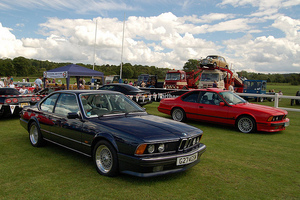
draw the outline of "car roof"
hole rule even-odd
[[[122,94],[119,92],[112,91],[106,90],[58,90],[60,91],[56,91],[52,93],[68,93],[83,94],[88,93],[103,94],[114,94],[112,93],[118,94]]]
[[[204,89],[200,89],[190,90],[193,91],[207,91],[220,92],[228,91],[229,90],[225,90],[217,88],[208,88]]]
[[[125,88],[129,90],[141,91],[140,90],[140,89],[131,85],[122,83],[110,83],[112,84],[107,84],[102,86],[111,86],[115,85],[116,86],[120,86]]]

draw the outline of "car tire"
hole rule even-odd
[[[262,97],[261,96],[259,100],[261,101],[259,102],[264,102],[264,98]]]
[[[107,176],[111,176],[109,177],[116,176],[118,173],[118,160],[116,151],[114,147],[108,142],[104,140],[101,140],[95,145],[93,155],[94,159],[94,163],[96,167],[97,172],[102,175]]]
[[[32,122],[30,125],[29,132],[29,139],[32,146],[37,147],[43,146],[45,142],[42,135],[39,127],[36,122]]]
[[[174,108],[171,115],[173,120],[182,122],[186,120],[186,115],[183,109],[179,108],[175,108],[175,110]]]
[[[256,129],[256,125],[255,121],[252,117],[248,116],[242,116],[237,119],[236,124],[238,130],[243,133],[247,133],[254,132]]]

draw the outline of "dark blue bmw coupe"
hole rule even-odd
[[[26,107],[22,110],[21,114],[20,123],[29,133],[29,138],[31,143],[35,148],[44,145],[46,141],[51,142],[93,158],[97,170],[100,174],[108,176],[116,176],[119,172],[142,177],[148,177],[183,171],[199,163],[201,155],[205,152],[206,146],[200,142],[203,132],[196,128],[186,124],[148,114],[145,110],[123,94],[116,92],[108,91],[76,90],[65,90],[52,93],[34,106]]]

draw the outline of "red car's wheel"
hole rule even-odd
[[[183,122],[181,121],[185,121],[186,117],[186,115],[184,111],[185,110],[183,110],[180,108],[175,108],[174,110],[173,108],[172,115],[171,113],[173,120]]]
[[[243,116],[238,118],[236,124],[239,131],[245,133],[249,133],[255,131],[256,127],[256,124],[253,118],[249,116]]]

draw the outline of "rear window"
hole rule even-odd
[[[20,95],[19,91],[15,89],[11,88],[1,88],[0,91],[0,95]]]

